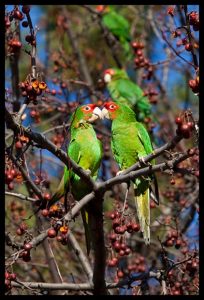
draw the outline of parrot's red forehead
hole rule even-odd
[[[104,106],[107,110],[112,111],[114,111],[118,109],[119,107],[115,102],[111,101],[107,102],[105,102]]]
[[[112,77],[115,73],[116,72],[112,69],[106,69],[104,72],[104,76],[106,74],[110,74]]]
[[[82,106],[81,109],[83,112],[88,113],[92,112],[97,106],[96,104],[89,104]]]

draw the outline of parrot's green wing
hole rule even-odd
[[[151,143],[150,137],[146,129],[143,125],[142,123],[138,122],[136,122],[136,126],[138,131],[138,136],[141,142],[142,143],[145,150],[146,154],[147,155],[153,152],[152,141]]]
[[[130,25],[127,19],[115,11],[113,10],[112,10],[109,12],[104,14],[102,18],[102,22],[107,28],[120,42],[125,52],[127,58],[129,59],[133,56],[132,55],[130,44],[131,39],[130,34]]]
[[[146,129],[143,125],[142,123],[137,122],[136,125],[138,129],[138,135],[140,139],[140,140],[144,147],[147,154],[149,154],[153,152],[153,148],[152,143],[150,139],[149,135]],[[151,194],[153,199],[158,206],[159,202],[159,191],[157,179],[155,174],[154,173],[150,176],[154,185],[154,190],[150,185]],[[151,162],[154,166],[155,162],[155,159],[154,158]]]
[[[102,22],[108,29],[110,31],[116,36],[119,38],[120,37],[122,37],[128,41],[129,40],[130,42],[130,35],[129,33],[130,29],[130,25],[128,21],[123,16],[116,12],[112,10],[111,11],[105,14],[104,15],[102,18]]]
[[[131,166],[139,160],[139,158],[143,157],[153,152],[153,150],[150,138],[147,131],[144,126],[140,123],[136,121],[136,117],[133,111],[127,106],[123,104],[119,104],[118,112],[115,113],[112,123],[112,149],[115,158],[119,165],[122,170],[127,168]],[[138,217],[140,225],[144,238],[146,244],[150,244],[150,193],[149,188],[151,179],[150,176],[147,177],[141,176],[133,180],[135,193],[135,201],[137,212]]]
[[[139,113],[145,116],[149,115],[151,112],[151,105],[149,102],[148,98],[144,96],[144,94],[141,88],[130,80],[121,78],[121,79],[116,80],[112,80],[108,85],[108,89],[113,100],[114,101],[128,105],[136,112],[137,118]],[[142,119],[142,117],[137,119]]]

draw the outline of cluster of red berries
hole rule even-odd
[[[28,14],[30,10],[29,6],[25,5],[22,6],[22,11],[20,11],[18,7],[14,8],[10,13],[5,16],[5,29],[7,30],[10,28],[11,24],[11,23],[14,19],[17,20],[22,21],[24,18],[24,14]],[[18,53],[20,50],[22,46],[22,44],[17,37],[16,37],[12,34],[11,33],[9,38],[8,45],[8,53]],[[23,27],[27,27],[28,26],[28,22],[27,21],[23,21],[22,24]],[[32,39],[35,43],[35,37],[32,37]]]
[[[22,222],[17,229],[16,232],[17,235],[21,236],[26,233],[27,229],[28,229],[28,225],[24,222]]]
[[[182,273],[178,274],[178,270],[174,269],[170,270],[168,274],[168,278],[167,279],[171,289],[171,294],[174,295],[181,295],[183,294],[188,295],[196,292],[196,287],[195,285],[191,283],[195,283],[198,286],[199,281],[198,276],[198,267],[199,263],[197,258],[192,258],[185,263],[180,266],[180,271],[181,269]]]
[[[35,123],[40,123],[40,112],[34,109],[30,110],[30,115],[34,120]]]
[[[193,93],[198,94],[199,94],[199,76],[195,76],[197,77],[194,79],[190,79],[189,82],[189,87],[192,89]]]
[[[57,133],[53,138],[52,136],[52,140],[54,144],[58,147],[61,147],[64,141],[64,137],[61,133]]]
[[[144,44],[141,42],[132,42],[132,47],[136,56],[136,59],[135,57],[134,61],[136,68],[143,68],[148,72],[142,75],[143,79],[147,79],[150,80],[153,74],[153,69],[148,59],[144,57],[144,54],[142,50],[144,48]]]
[[[180,114],[180,116],[176,117],[175,122],[177,125],[178,126],[176,131],[178,135],[184,136],[182,137],[186,139],[190,138],[192,132],[195,126],[193,119],[191,117],[192,114],[188,112],[183,112],[185,113]]]
[[[16,274],[14,273],[8,272],[10,271],[5,271],[5,290],[7,293],[10,289],[11,291],[11,281],[15,281],[16,279]]]
[[[38,80],[33,80],[30,82],[26,80],[26,81],[20,83],[19,86],[22,92],[22,96],[25,97],[27,97],[28,100],[33,102],[33,104],[37,104],[37,96],[39,96],[41,95],[43,91],[45,91],[47,86],[45,82],[41,81],[40,83]]]
[[[19,52],[22,46],[22,44],[17,38],[13,38],[9,40],[8,44],[9,48],[8,46],[8,52],[11,53],[15,53]]]
[[[112,227],[115,233],[118,234],[122,235],[127,231],[129,233],[138,232],[140,229],[140,225],[137,223],[131,222],[127,222],[127,218],[122,218],[121,220],[121,213],[118,211],[114,211],[116,212],[112,212],[110,215],[111,220],[113,220],[112,225]]]
[[[31,257],[30,252],[33,246],[32,245],[29,241],[28,243],[26,242],[25,242],[23,247],[23,251],[21,253],[20,251],[19,258],[22,258],[23,260],[23,261],[27,262],[31,260]]]
[[[23,146],[24,146],[29,142],[29,138],[23,135],[20,135],[16,138],[15,147],[18,151],[19,150],[23,148]]]
[[[117,274],[116,281],[117,283],[118,279],[123,278],[126,274],[126,276],[134,272],[145,272],[146,269],[145,264],[145,260],[144,256],[140,255],[139,256],[137,255],[136,257],[132,258],[131,259],[128,263],[127,268],[123,269],[124,270],[117,269]],[[118,261],[117,257],[112,259],[112,265],[113,263],[114,265],[114,268],[117,264],[114,264],[115,262],[116,261]]]
[[[51,217],[55,218],[59,218],[60,219],[64,215],[65,211],[63,207],[59,204],[58,203],[53,205],[49,208],[49,210],[47,209],[43,209],[41,212],[42,216],[51,218]],[[45,198],[46,194],[44,195],[44,199],[48,201],[49,203],[50,197],[49,195],[49,199]]]
[[[61,226],[61,225],[57,227],[56,226],[49,229],[48,228],[47,235],[50,238],[55,238],[56,236],[56,240],[62,244],[62,245],[66,245],[68,240],[67,236],[68,230],[69,232],[69,227],[65,225]],[[58,234],[59,232],[59,236]]]
[[[149,89],[144,91],[144,96],[147,96],[149,98],[149,102],[152,104],[157,104],[157,98],[154,96],[158,96],[158,92],[153,88],[149,88]]]
[[[179,239],[179,235],[177,231],[175,230],[171,230],[173,231],[168,232],[166,240],[165,240],[164,244],[166,247],[170,247],[175,246],[176,249],[178,249],[182,246],[186,245],[184,241],[180,238]]]
[[[111,243],[111,246],[120,257],[127,255],[129,255],[131,252],[131,250],[125,242],[114,233],[113,233],[109,235],[109,239]]]
[[[189,21],[190,25],[194,26],[193,27],[193,30],[196,31],[200,30],[199,29],[199,16],[198,12],[194,11],[193,11],[189,13],[188,18],[189,16]]]
[[[14,188],[14,181],[17,177],[18,179],[18,176],[22,176],[21,175],[20,171],[15,168],[16,167],[12,167],[5,170],[5,183],[7,184],[8,190],[13,190]]]

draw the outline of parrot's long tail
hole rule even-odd
[[[87,255],[89,256],[90,251],[91,247],[91,237],[90,233],[89,218],[88,212],[85,209],[81,209],[81,213],[84,227],[85,231],[86,246],[87,250]]]
[[[150,244],[150,202],[149,187],[145,192],[145,193],[138,196],[135,196],[135,201],[137,212],[141,230],[142,231],[145,242],[146,245]],[[137,188],[137,187],[135,184],[134,187],[135,191]]]

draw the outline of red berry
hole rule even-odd
[[[113,260],[108,260],[107,264],[108,264],[109,267],[115,267],[115,262],[114,264]]]
[[[22,231],[24,231],[28,229],[28,227],[26,223],[22,222],[19,226]]]
[[[127,248],[125,243],[121,243],[120,247],[121,247],[122,250],[125,250]]]
[[[140,225],[136,223],[133,223],[132,225],[133,231],[138,232],[140,229]]]
[[[117,240],[113,245],[113,247],[117,253],[120,249],[121,249],[120,244]]]
[[[118,278],[123,278],[124,276],[124,274],[120,269],[117,273]]]
[[[24,17],[22,13],[18,10],[15,10],[13,14],[13,17],[19,20],[22,20]]]
[[[31,260],[31,256],[29,255],[25,256],[23,256],[23,261],[28,262]]]
[[[126,248],[125,250],[125,254],[128,255],[130,254],[131,250],[130,248]]]
[[[32,249],[32,244],[30,243],[26,243],[28,244],[24,244],[24,249],[28,251]]]
[[[58,242],[62,242],[63,238],[60,234],[59,236],[56,237],[58,238],[56,238]]]
[[[137,49],[139,48],[138,45],[139,47],[139,43],[134,41],[134,42],[131,43],[132,48],[136,50]]]
[[[22,10],[23,13],[28,14],[30,11],[30,7],[27,5],[23,5]]]
[[[41,213],[43,215],[41,216],[47,217],[49,214],[49,210],[47,209],[43,209]]]
[[[23,235],[24,231],[21,230],[21,228],[17,228],[16,233],[16,234],[20,236]]]
[[[177,239],[179,240],[176,241],[175,248],[178,249],[181,247],[181,240]]]
[[[28,22],[27,21],[23,21],[22,24],[23,27],[28,27]]]
[[[5,274],[5,279],[8,279],[9,281],[10,277],[11,274],[10,273],[6,271]]]
[[[55,229],[54,228],[50,228],[47,232],[48,237],[52,238],[56,237],[57,233]]]
[[[23,145],[22,145],[21,141],[17,141],[15,144],[16,149],[22,149]]]
[[[35,110],[32,110],[30,111],[30,115],[33,119],[36,115],[36,111]]]
[[[111,213],[110,217],[112,220],[116,217],[114,213]]]
[[[112,242],[116,241],[117,235],[114,233],[112,233],[109,237],[109,238],[111,241]]]
[[[26,35],[25,39],[26,41],[26,42],[30,43],[33,39],[34,38],[30,35]]]
[[[137,50],[136,53],[136,55],[141,57],[142,55],[143,57],[143,53],[142,50]]]
[[[192,45],[188,43],[185,45],[186,52],[187,51],[192,51]]]
[[[120,221],[118,218],[116,219],[114,219],[112,225],[113,229],[114,229],[119,226],[121,222]]]
[[[180,293],[181,295],[180,290],[175,290],[175,292],[174,290],[172,294],[175,295],[180,295]]]
[[[56,95],[56,91],[57,90],[53,89],[52,88],[51,93],[53,96]]]
[[[173,245],[173,240],[171,239],[169,240],[167,240],[166,245],[168,247],[174,246]]]
[[[188,126],[190,130],[192,130],[194,126],[193,122],[187,122],[187,126]]]
[[[125,255],[125,251],[121,249],[119,252],[120,257],[121,256],[124,256]]]
[[[187,124],[183,124],[180,129],[181,133],[182,134],[184,138],[189,138],[190,137],[190,133],[189,126]]]
[[[193,88],[197,87],[197,83],[196,80],[192,79],[190,80],[189,81],[189,85],[192,89]]]
[[[12,173],[10,172],[8,172],[6,178],[6,183],[8,183],[8,184],[13,181],[14,177]]]
[[[16,274],[15,273],[11,273],[10,275],[10,279],[14,281],[15,279],[16,281]]]
[[[118,264],[118,258],[114,257],[113,256],[112,261],[116,264]]]
[[[152,208],[152,209],[156,207],[156,205],[154,201],[150,201],[150,208]]]
[[[139,265],[138,268],[138,272],[145,272],[145,266],[143,265]]]
[[[175,122],[177,125],[181,125],[182,123],[182,119],[179,117],[178,116],[175,120]]]
[[[8,188],[9,190],[13,190],[14,189],[14,185],[13,182],[11,182],[8,184]]]
[[[45,193],[44,195],[44,199],[47,201],[49,201],[51,199],[51,195],[49,193]]]

